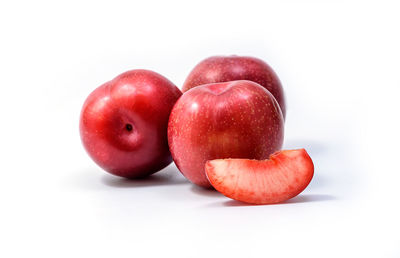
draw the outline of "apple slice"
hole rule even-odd
[[[220,159],[210,160],[206,162],[205,169],[208,179],[215,189],[230,198],[240,201],[253,204],[271,204],[285,201],[296,196],[304,190],[310,182],[314,173],[314,166],[312,161],[305,149],[299,149],[295,150],[284,150],[276,152],[266,160],[234,159]]]

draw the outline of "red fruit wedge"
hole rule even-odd
[[[218,159],[207,161],[205,167],[206,174],[210,182],[214,188],[226,196],[233,199],[244,202],[254,204],[271,204],[285,201],[296,196],[304,190],[310,182],[314,173],[314,166],[312,161],[305,149],[299,149],[295,150],[285,150],[276,152],[271,155],[269,159],[265,160],[233,159]]]

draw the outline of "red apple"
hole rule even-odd
[[[275,73],[269,65],[260,59],[252,57],[240,56],[214,56],[206,59],[197,64],[188,76],[183,86],[182,92],[184,92],[196,86],[204,84],[230,81],[237,80],[248,80],[256,82],[270,91],[280,105],[284,119],[286,114],[286,109],[285,105],[284,92],[279,79]]]
[[[82,109],[80,119],[80,133],[82,142],[90,157],[101,167],[112,174],[123,177],[130,178],[142,177],[157,172],[172,162],[167,140],[167,128],[169,115],[173,106],[182,93],[174,84],[164,77],[154,72],[146,70],[133,70],[124,73],[94,90],[87,98]]]
[[[304,149],[290,150],[280,151],[271,155],[268,160],[229,159],[220,159],[212,160],[207,162],[205,168],[207,176],[214,188],[226,196],[233,199],[252,204],[269,204],[282,202],[294,197],[303,191],[308,185],[313,177],[314,171],[313,163],[310,157]]]
[[[172,156],[178,168],[191,182],[204,187],[212,187],[206,177],[204,167],[207,160],[222,158],[238,158],[265,159],[272,153],[281,148],[283,140],[284,123],[282,114],[278,104],[270,92],[258,84],[250,81],[242,80],[238,81],[202,85],[185,92],[175,105],[171,113],[168,128],[168,140]]]

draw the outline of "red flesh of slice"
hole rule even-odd
[[[298,149],[296,150],[283,150],[270,155],[270,159],[264,160],[234,159],[218,159],[207,161],[205,168],[207,177],[214,188],[226,196],[233,199],[247,203],[256,204],[271,204],[285,201],[296,196],[306,188],[312,179],[314,172],[314,166],[312,161],[305,149]]]

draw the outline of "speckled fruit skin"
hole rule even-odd
[[[170,111],[177,100],[182,94],[174,84],[164,77],[154,72],[146,70],[131,70],[100,86],[89,95],[82,108],[80,119],[80,133],[82,142],[88,154],[102,168],[112,174],[123,177],[130,178],[142,177],[157,172],[172,162],[167,139],[167,128]]]
[[[314,174],[314,166],[312,160],[304,148],[295,150],[287,150],[279,151],[271,155],[269,159],[265,160],[233,159],[219,159],[207,161],[205,168],[207,177],[216,190],[228,197],[236,200],[252,204],[271,204],[283,202],[298,195],[308,186],[312,179]]]
[[[168,128],[168,140],[172,156],[178,168],[186,178],[195,184],[205,187],[212,187],[206,177],[204,167],[207,160],[222,158],[238,158],[265,159],[272,153],[281,148],[283,140],[284,124],[283,117],[278,104],[269,91],[258,84],[250,81],[242,80],[238,81],[202,85],[185,92],[175,105],[171,113]]]
[[[196,86],[211,83],[224,82],[236,80],[248,80],[256,82],[270,91],[280,105],[284,119],[286,115],[286,110],[284,92],[280,81],[278,77],[271,67],[266,63],[258,58],[243,56],[237,56],[233,55],[231,56],[216,56],[210,57],[202,61],[198,64],[195,67],[190,73],[184,83],[182,90],[184,92]]]

